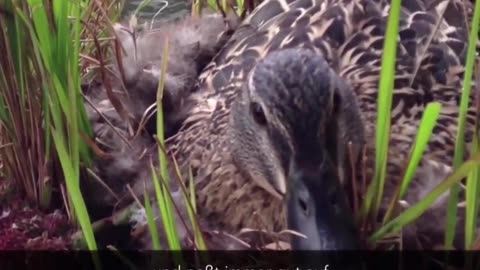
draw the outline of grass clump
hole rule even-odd
[[[169,50],[167,37],[164,48],[162,65],[157,93],[157,99],[156,103],[157,109],[157,129],[156,131],[160,169],[160,182],[155,167],[151,164],[152,174],[152,179],[155,190],[156,201],[159,209],[163,224],[164,231],[169,245],[169,249],[174,250],[180,250],[182,249],[179,237],[177,231],[177,227],[174,212],[178,210],[175,205],[170,193],[170,180],[168,167],[177,169],[174,172],[177,180],[182,189],[184,203],[187,207],[187,212],[194,231],[194,240],[196,246],[202,250],[206,250],[206,246],[195,216],[195,203],[194,184],[190,185],[190,192],[189,195],[184,184],[184,180],[178,168],[177,164],[169,164],[165,150],[165,137],[163,108],[162,101],[165,82],[164,80],[167,69]],[[155,218],[152,213],[150,203],[146,201],[146,210],[149,227],[154,243],[154,248],[160,249],[160,244],[158,241],[158,232],[154,220]],[[174,258],[180,263],[181,258]]]
[[[471,91],[471,87],[473,78],[474,64],[476,56],[476,46],[478,38],[480,19],[480,4],[477,0],[475,3],[474,13],[471,25],[463,83],[463,89],[459,109],[457,134],[455,144],[455,149],[453,165],[454,170],[460,167],[464,160],[465,146],[465,129],[468,107],[472,105],[468,103]],[[466,245],[470,245],[473,240],[473,233],[476,229],[476,225],[478,198],[478,182],[478,171],[479,167],[477,165],[469,174],[467,181],[467,187],[471,188],[467,193],[467,209],[466,236],[465,234]],[[457,184],[451,188],[451,195],[448,207],[447,216],[447,226],[445,232],[445,246],[450,249],[452,248],[454,239],[454,234],[456,226],[457,213],[458,195],[461,186]],[[478,149],[478,129],[476,129],[474,137],[473,150],[475,154]]]
[[[476,2],[469,40],[465,69],[461,102],[459,109],[458,124],[453,168],[454,172],[442,182],[419,202],[395,217],[391,216],[398,201],[406,192],[429,140],[441,109],[440,104],[435,102],[428,104],[423,114],[423,118],[418,128],[418,132],[403,179],[395,195],[390,203],[389,208],[380,226],[373,225],[377,227],[369,238],[372,243],[376,243],[388,235],[400,232],[407,225],[413,222],[433,205],[439,197],[450,190],[450,195],[445,233],[445,248],[452,249],[458,206],[458,194],[460,187],[460,182],[467,177],[467,190],[465,236],[465,249],[472,248],[475,235],[478,212],[478,199],[479,195],[478,176],[479,163],[478,148],[478,127],[475,133],[471,157],[465,161],[463,157],[465,152],[465,127],[473,73],[478,29],[480,22],[480,3]],[[369,186],[361,214],[362,221],[371,219],[371,223],[375,224],[381,200],[386,179],[386,166],[388,158],[388,149],[390,130],[392,92],[395,72],[396,48],[401,0],[392,0],[389,16],[382,60],[381,78],[379,88],[376,143],[375,172],[373,180]]]
[[[1,145],[0,158],[3,164],[2,172],[11,185],[13,192],[23,194],[26,199],[45,209],[56,207],[52,198],[55,190],[60,190],[65,201],[69,205],[71,217],[79,223],[84,233],[89,249],[97,249],[90,221],[79,186],[82,167],[90,166],[93,156],[88,144],[84,139],[92,136],[91,128],[85,111],[81,88],[82,78],[87,75],[86,68],[90,63],[84,59],[94,59],[88,55],[105,49],[84,41],[93,36],[100,36],[105,29],[96,29],[92,25],[101,28],[101,10],[114,6],[114,1],[47,1],[35,0],[21,1],[5,0],[0,6],[0,47],[4,53],[0,60],[0,135]]]

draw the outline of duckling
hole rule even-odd
[[[123,104],[136,124],[140,125],[147,108],[156,102],[164,42],[168,40],[169,46],[167,71],[165,77],[165,88],[163,101],[166,137],[173,135],[177,124],[184,116],[187,106],[184,100],[193,90],[193,84],[199,72],[214,55],[231,34],[231,29],[226,28],[223,17],[215,14],[201,16],[200,18],[188,17],[178,21],[153,25],[151,30],[143,26],[139,34],[118,23],[113,26],[125,53],[120,59],[121,63],[116,66],[123,66],[124,84],[115,80],[112,88],[114,94]],[[127,192],[126,184],[131,183],[144,168],[145,158],[149,157],[150,149],[155,149],[155,140],[151,137],[154,127],[150,127],[149,132],[136,132],[114,107],[102,85],[95,85],[85,90],[87,100],[85,104],[89,119],[93,126],[94,136],[101,149],[109,156],[96,159],[92,172],[95,176],[84,182],[83,188],[89,203],[95,209],[112,207]],[[231,22],[229,27],[234,27],[234,17]]]
[[[127,184],[137,177],[144,168],[146,160],[150,155],[155,145],[153,138],[146,133],[141,133],[131,137],[128,126],[119,116],[108,99],[98,99],[98,97],[90,96],[86,105],[87,111],[93,128],[94,140],[98,148],[101,153],[95,158],[91,168],[82,180],[81,185],[82,193],[93,218],[102,218],[111,213],[113,207],[124,197],[127,191]]]
[[[265,0],[240,24],[235,33],[199,76],[198,91],[187,97],[192,104],[179,131],[167,141],[167,149],[177,162],[185,180],[191,168],[193,180],[186,183],[195,186],[199,215],[215,224],[223,230],[234,235],[244,228],[249,228],[276,232],[288,229],[295,230],[307,238],[289,237],[292,249],[365,249],[346,196],[350,182],[362,180],[352,178],[348,147],[352,143],[354,164],[362,164],[361,148],[366,148],[366,180],[373,177],[378,90],[385,31],[390,5],[388,1],[364,0]],[[422,182],[431,181],[427,188],[439,184],[446,174],[430,174],[432,163],[447,168],[452,164],[468,34],[463,0],[413,0],[402,3],[393,95],[390,143],[384,197],[380,210],[384,212],[400,181],[424,110],[428,103],[436,101],[443,106],[430,140],[406,198],[408,205],[418,199],[425,187]],[[444,228],[444,219],[433,225],[422,219],[410,225],[414,230],[433,237]],[[475,118],[474,107],[469,106],[466,127],[466,143],[471,144]],[[441,203],[426,212],[425,216],[446,210]],[[407,243],[418,240],[410,237],[402,239]],[[436,238],[427,248],[444,240]]]
[[[200,72],[227,40],[238,23],[235,15],[230,15],[226,18],[218,14],[209,14],[204,14],[199,17],[186,17],[182,20],[171,22],[162,22],[151,25],[145,24],[138,26],[125,26],[118,23],[113,26],[122,48],[121,57],[116,64],[118,71],[123,70],[123,81],[129,96],[126,101],[128,109],[133,113],[133,117],[138,122],[142,117],[146,109],[154,103],[156,99],[165,45],[168,43],[168,56],[163,99],[163,106],[168,136],[174,133],[183,118],[188,106],[185,102],[185,98],[193,89],[194,83]],[[151,127],[149,132],[154,132]]]

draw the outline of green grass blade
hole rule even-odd
[[[465,250],[470,249],[473,245],[476,239],[476,235],[478,215],[478,199],[480,196],[480,190],[479,179],[480,176],[478,164],[471,172],[468,176],[467,180],[466,191],[466,205],[465,228]],[[478,153],[478,140],[474,147],[476,153]]]
[[[145,190],[144,195],[145,193],[144,205],[145,203],[145,208],[147,219],[149,229],[152,239],[153,246],[154,250],[160,250],[161,248],[160,242],[159,240],[158,229],[155,222],[155,217],[152,210],[152,206],[151,205],[149,196],[147,191]]]
[[[168,215],[167,217],[168,212],[166,209],[166,205],[164,201],[164,198],[162,188],[160,187],[160,183],[156,172],[153,163],[151,163],[152,178],[154,186],[155,195],[156,195],[157,206],[159,210],[164,230],[167,237],[167,241],[170,243],[168,235],[169,231],[169,225],[167,219],[168,221]]]
[[[84,233],[87,244],[91,250],[97,250],[97,247],[93,231],[88,213],[80,189],[78,185],[71,180],[78,179],[78,175],[76,175],[76,172],[72,166],[65,144],[62,134],[56,130],[51,130],[54,138],[54,142],[57,147],[62,167],[65,174],[67,189],[72,199],[75,212],[79,217],[80,225]]]
[[[178,237],[178,234],[176,234],[175,223],[172,206],[169,202],[170,199],[169,194],[165,194],[168,192],[164,187],[165,182],[162,181],[162,185],[160,185],[160,180],[157,175],[154,165],[151,163],[152,178],[156,197],[157,205],[162,219],[162,223],[169,247],[172,250],[181,250],[180,245]]]
[[[164,137],[164,119],[162,102],[165,80],[164,81],[168,62],[168,52],[169,50],[167,37],[165,41],[165,46],[163,54],[162,65],[157,92],[157,131],[156,133],[159,145],[158,150],[160,169],[161,181],[165,183],[161,190],[163,199],[162,202],[162,211],[166,212],[161,214],[165,216],[165,232],[171,249],[179,249],[179,244],[174,240],[178,238],[174,233],[175,224],[171,224],[174,222],[172,205],[168,202],[170,197],[166,193],[167,188],[169,185],[169,178],[167,166],[167,159],[163,150],[165,145],[164,142],[165,138]]]
[[[165,45],[163,54],[162,65],[157,93],[157,127],[156,134],[158,138],[160,145],[158,149],[159,156],[161,177],[167,182],[169,182],[169,178],[167,166],[167,160],[166,155],[162,149],[165,149],[165,138],[164,123],[163,106],[162,101],[165,82],[164,78],[165,78],[168,63],[169,47],[169,42],[168,37],[165,40]]]
[[[392,0],[390,12],[388,19],[382,59],[382,64],[380,76],[377,110],[376,149],[374,178],[367,191],[365,202],[362,208],[362,214],[367,215],[370,211],[373,205],[375,217],[383,195],[383,188],[385,179],[388,154],[390,131],[392,97],[394,84],[397,43],[400,16],[401,0]]]
[[[466,117],[469,105],[469,101],[471,90],[471,86],[476,50],[476,45],[478,37],[480,20],[480,5],[479,1],[476,1],[469,39],[463,84],[463,88],[459,110],[458,121],[458,127],[455,144],[455,149],[453,165],[454,169],[458,168],[463,161],[465,150],[465,145],[464,138],[466,122]],[[456,226],[457,208],[458,201],[459,185],[453,185],[447,211],[445,235],[445,248],[449,249],[453,248],[454,235]]]
[[[385,215],[383,219],[384,224],[389,220],[394,210],[397,200],[403,198],[413,178],[423,154],[432,134],[433,129],[436,124],[438,118],[440,113],[441,108],[441,104],[437,102],[432,102],[427,105],[423,114],[419,127],[415,142],[412,149],[409,162],[399,189],[395,195],[390,203],[389,208]]]
[[[176,211],[174,208],[169,188],[168,187],[169,183],[162,179],[161,180],[163,183],[163,190],[162,188],[163,194],[164,202],[166,206],[165,209],[167,213],[168,219],[167,218],[168,227],[167,225],[168,231],[168,235],[167,235],[170,240],[170,248],[173,250],[181,250],[181,246],[178,235],[177,230],[175,216],[174,211]]]
[[[478,210],[480,194],[480,175],[479,166],[476,166],[468,176],[466,183],[466,200],[465,223],[465,233],[464,237],[465,249],[474,248],[474,242],[478,236],[476,234],[477,230]],[[480,96],[477,92],[475,106],[476,109],[475,126],[472,143],[472,150],[471,152],[476,154],[479,153],[479,142],[480,120]],[[480,82],[480,73],[477,69],[476,80],[477,86]]]
[[[189,186],[189,191],[191,202],[190,202],[193,208],[193,210],[196,214],[197,211],[196,204],[195,188],[194,181],[193,173],[191,167],[189,167],[189,183],[191,183]]]
[[[427,210],[436,200],[440,196],[446,192],[455,184],[456,184],[469,174],[480,162],[480,155],[476,155],[471,159],[467,161],[463,164],[450,176],[443,182],[441,183],[419,202],[405,211],[397,217],[381,227],[368,239],[372,242],[376,242],[384,237],[388,234],[399,232],[401,229],[415,220]]]
[[[423,114],[422,120],[421,120],[415,143],[413,149],[410,161],[403,179],[400,190],[399,198],[402,198],[405,194],[411,181],[412,180],[423,154],[432,134],[433,129],[435,126],[440,113],[441,108],[441,104],[437,102],[428,104]]]
[[[237,11],[239,12],[236,12],[240,15],[244,11],[245,5],[244,0],[236,0]]]
[[[192,224],[194,236],[195,244],[198,250],[207,250],[205,242],[196,217],[196,207],[195,190],[195,186],[193,176],[193,174],[190,167],[189,170],[189,183],[190,183],[188,191],[183,181],[181,180],[179,182],[187,210],[187,213],[191,224]],[[181,179],[181,176],[180,170],[177,164],[174,159],[174,165],[176,173],[179,179]]]
[[[168,171],[166,154],[163,149],[165,149],[165,139],[163,107],[162,101],[165,82],[164,78],[165,78],[168,62],[169,44],[168,36],[165,40],[165,44],[162,61],[162,65],[157,93],[157,128],[158,150],[161,180],[163,184],[161,190],[159,190],[162,194],[162,211],[165,212],[161,214],[167,219],[164,220],[166,235],[171,249],[176,250],[180,250],[181,248],[176,227],[174,215],[174,208],[169,189],[170,181]],[[179,257],[174,259],[179,260]]]
[[[207,3],[210,8],[214,11],[218,11],[217,1],[215,0],[207,0]]]

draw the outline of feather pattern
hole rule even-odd
[[[324,56],[332,69],[353,89],[360,108],[362,122],[364,126],[367,151],[367,175],[372,176],[377,109],[377,99],[384,39],[390,2],[386,0],[266,0],[247,17],[222,49],[200,75],[193,94],[189,98],[193,105],[180,131],[167,142],[169,151],[173,154],[185,173],[192,167],[197,192],[200,214],[218,222],[226,230],[234,233],[243,228],[250,228],[279,231],[286,228],[285,211],[282,201],[267,183],[259,179],[248,179],[237,165],[229,148],[229,137],[231,106],[245,88],[248,75],[260,60],[275,51],[290,48],[306,48]],[[386,192],[386,199],[391,197],[402,176],[424,109],[429,102],[436,101],[442,104],[441,113],[407,198],[414,204],[425,191],[419,183],[426,181],[438,183],[444,179],[436,174],[431,174],[432,165],[450,168],[452,161],[468,36],[469,26],[464,18],[471,17],[471,2],[458,0],[403,0],[402,4],[392,107],[392,121]],[[469,107],[465,141],[471,142],[474,119],[474,108]],[[439,211],[440,206],[429,211]]]

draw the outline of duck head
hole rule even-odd
[[[295,238],[292,242],[292,249],[309,250],[340,250],[361,248],[359,235],[347,202],[346,193],[343,187],[344,177],[350,175],[347,148],[349,142],[362,146],[364,139],[363,125],[358,106],[352,89],[332,70],[326,60],[318,53],[305,49],[285,49],[271,53],[259,62],[250,73],[242,91],[233,106],[231,118],[231,150],[233,158],[243,174],[286,202],[288,227],[305,235],[308,238]]]

